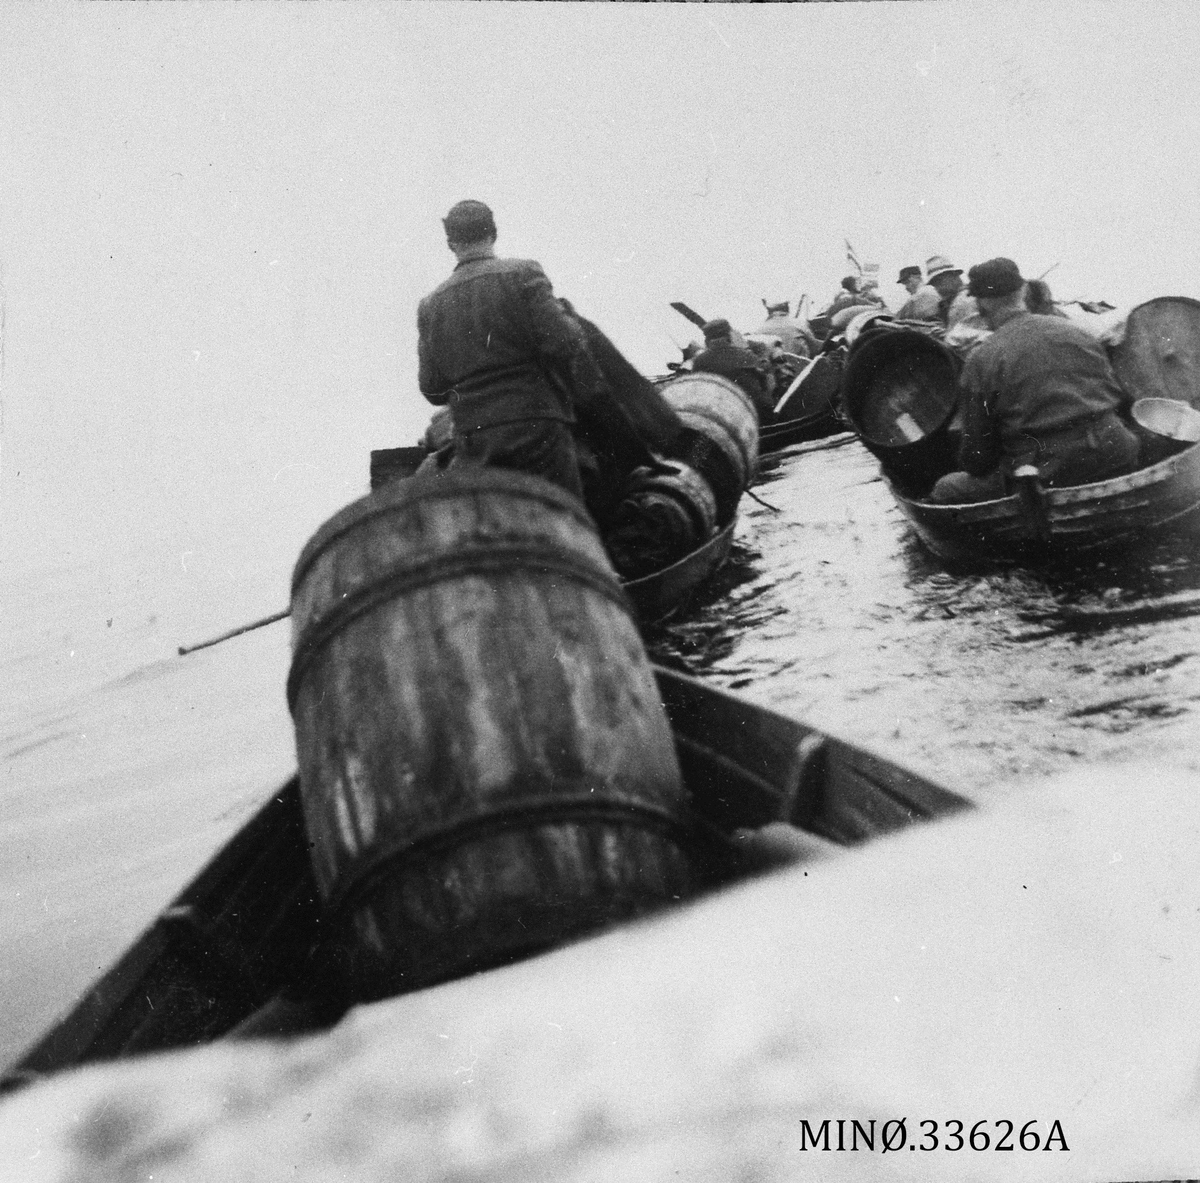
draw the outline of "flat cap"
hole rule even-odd
[[[452,241],[474,242],[496,234],[496,228],[492,211],[485,203],[476,200],[468,199],[457,203],[452,207],[443,221],[447,238]]]
[[[703,327],[703,334],[706,341],[731,337],[732,330],[729,320],[722,318],[717,318],[706,323]]]
[[[901,284],[908,278],[914,276],[921,277],[921,268],[915,265],[903,267],[900,271],[897,282]]]
[[[974,297],[1001,297],[1017,291],[1025,281],[1020,274],[1017,264],[1013,260],[1003,257],[998,257],[969,268],[968,294]]]

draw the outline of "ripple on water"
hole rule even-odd
[[[1079,764],[1155,759],[1200,766],[1200,680],[1195,655],[1200,646],[1200,557],[1192,539],[1165,539],[1084,565],[1037,571],[1009,565],[958,573],[946,571],[915,539],[878,476],[874,459],[856,445],[770,458],[762,495],[779,512],[745,501],[731,562],[684,619],[659,629],[649,639],[654,656],[891,756],[970,792],[1020,777],[1050,775]],[[1180,615],[1134,624],[1140,606],[1175,596]]]

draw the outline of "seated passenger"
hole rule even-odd
[[[692,359],[692,372],[705,372],[720,375],[733,381],[749,395],[761,419],[767,418],[773,410],[773,380],[768,362],[747,348],[736,346],[732,340],[732,329],[728,320],[722,318],[708,322],[704,327],[705,349]]]
[[[919,266],[913,265],[902,268],[897,282],[909,292],[909,298],[896,314],[896,318],[901,320],[938,321],[941,297],[937,289],[922,280],[922,271]]]
[[[970,269],[970,291],[993,334],[969,353],[961,375],[963,430],[959,462],[964,470],[940,478],[927,499],[943,503],[977,502],[1001,497],[1012,491],[1012,474],[1021,465],[1036,465],[1042,483],[1054,486],[1090,483],[1131,471],[1137,464],[1138,441],[1117,414],[1127,400],[1115,378],[1102,345],[1086,331],[1065,319],[1029,313],[1025,305],[1025,283],[1012,259],[995,258]]]
[[[950,328],[979,314],[975,301],[965,289],[961,278],[962,270],[954,266],[950,260],[944,256],[935,255],[929,258],[926,263],[927,275],[926,283],[938,293],[939,301],[934,317]]]
[[[801,357],[815,356],[819,348],[819,343],[806,324],[789,316],[789,305],[786,301],[769,305],[764,299],[763,303],[769,317],[756,332],[760,334],[778,336],[783,351]]]

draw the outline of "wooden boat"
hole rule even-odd
[[[0,1080],[0,1088],[16,1089],[47,1074],[76,1066],[233,1037],[321,1028],[340,1017],[341,1006],[320,992],[321,915],[302,814],[298,778],[293,778],[268,800],[113,967]],[[758,828],[778,820],[845,846],[969,807],[966,799],[863,749],[674,671],[654,667],[690,798],[702,874],[715,887],[739,874],[729,837],[735,828]]]
[[[661,569],[623,584],[641,622],[647,624],[660,622],[684,607],[701,585],[723,565],[731,550],[736,524],[736,515],[720,526],[717,532],[684,557]],[[423,446],[375,450],[371,454],[371,489],[375,488],[389,480],[412,476],[428,454]]]
[[[680,560],[646,576],[624,582],[623,586],[642,624],[658,623],[685,607],[693,595],[726,561],[732,545],[736,524],[736,516],[709,539]]]
[[[846,424],[840,412],[841,360],[837,354],[822,354],[799,389],[785,405],[784,414],[769,417],[760,425],[759,454],[769,454],[794,444],[823,438],[846,429]]]
[[[1194,444],[1172,456],[1127,475],[1086,485],[1035,489],[976,504],[941,505],[907,496],[895,483],[887,482],[896,502],[928,549],[943,561],[961,563],[990,558],[1024,560],[1069,559],[1126,546],[1166,529],[1194,529],[1200,527],[1200,444]]]
[[[1129,474],[1078,486],[1042,487],[1033,468],[1019,478],[1014,493],[979,503],[937,504],[924,499],[937,477],[953,468],[958,446],[953,421],[957,392],[957,362],[941,344],[903,328],[871,334],[852,347],[846,371],[846,409],[864,444],[880,459],[883,476],[898,505],[925,546],[943,562],[962,564],[995,559],[1029,562],[1069,561],[1103,551],[1123,548],[1162,531],[1200,527],[1200,443],[1166,437],[1135,422],[1142,441],[1143,466]],[[1114,367],[1132,398],[1140,397],[1130,375],[1162,371],[1164,349],[1175,388],[1182,380],[1177,369],[1189,359],[1172,352],[1164,338],[1179,331],[1180,300],[1161,300],[1141,306],[1129,316],[1136,329],[1111,349]],[[1195,304],[1196,334],[1200,340],[1200,304]],[[1193,385],[1200,389],[1200,369],[1196,370]]]

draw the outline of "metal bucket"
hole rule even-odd
[[[1176,399],[1150,397],[1136,400],[1131,407],[1131,416],[1140,426],[1153,433],[1171,440],[1189,443],[1200,442],[1200,412],[1187,403]]]
[[[344,509],[321,528],[303,550],[292,581],[293,659],[287,690],[295,727],[305,817],[331,945],[350,1000],[377,998],[503,963],[597,925],[644,911],[690,890],[684,792],[671,734],[636,625],[598,537],[579,503],[554,485],[522,474],[482,468],[392,484]]]

